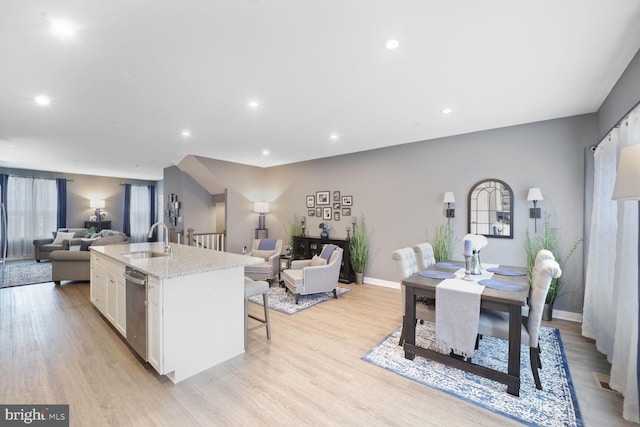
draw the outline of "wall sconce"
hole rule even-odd
[[[257,230],[266,230],[265,223],[265,213],[269,213],[269,202],[261,202],[254,202],[254,212],[259,214],[258,228],[255,233],[258,234]],[[264,237],[259,238],[266,238],[266,232]]]
[[[530,208],[530,218],[534,218],[534,227],[536,233],[537,231],[537,219],[541,218],[541,209],[537,207],[537,202],[543,200],[543,197],[540,188],[530,188],[527,197],[527,201],[532,201],[534,206],[533,208]]]
[[[90,200],[90,208],[96,209],[95,210],[96,221],[100,221],[101,219],[101,209],[106,207],[105,206],[105,200]]]
[[[445,192],[443,200],[443,203],[446,203],[447,206],[446,211],[446,217],[449,218],[454,218],[455,216],[455,208],[452,208],[450,204],[455,203],[455,199],[454,194],[453,192]]]

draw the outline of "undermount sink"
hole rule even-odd
[[[134,259],[146,259],[151,258],[164,257],[169,255],[168,253],[149,251],[133,251],[135,252],[122,253],[123,256],[128,257]]]

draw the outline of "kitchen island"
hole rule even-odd
[[[129,267],[147,275],[146,306],[146,355],[141,355],[158,372],[176,383],[238,355],[244,351],[244,266],[262,262],[261,258],[209,250],[172,243],[168,254],[163,253],[164,243],[137,243],[91,247],[91,301],[123,337],[127,340],[127,301],[127,285],[124,277],[125,269]]]

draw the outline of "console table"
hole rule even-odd
[[[104,229],[111,229],[111,221],[109,220],[107,221],[85,221],[84,223],[84,227],[88,229],[92,227],[96,228],[96,233]]]
[[[315,255],[320,255],[322,249],[325,244],[333,244],[343,249],[343,255],[339,278],[339,282],[344,283],[350,283],[355,281],[355,274],[350,263],[350,241],[348,240],[314,237],[293,236],[293,259],[310,259]]]

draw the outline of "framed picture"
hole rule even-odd
[[[331,207],[324,207],[323,210],[323,219],[326,220],[331,220],[332,218],[332,211]]]
[[[313,195],[310,195],[306,196],[306,204],[307,208],[314,208],[315,206],[315,198]]]
[[[333,202],[340,202],[340,191],[334,191],[333,194]]]
[[[310,217],[314,217],[315,215],[315,210],[313,209],[309,209],[308,212],[308,216]]]
[[[317,192],[316,193],[316,205],[329,205],[330,203],[329,196],[330,198],[330,192],[328,191],[319,191]]]
[[[318,217],[322,217],[322,208],[320,207],[316,207],[315,213],[316,215],[314,216]]]
[[[343,196],[342,199],[342,205],[345,206],[352,206],[352,196]]]
[[[351,216],[351,208],[344,208],[343,206],[342,211],[342,216]]]
[[[334,202],[333,205],[333,209],[340,209],[340,207],[341,207],[339,202]]]
[[[333,215],[333,220],[336,221],[340,221],[340,212],[334,212]]]

